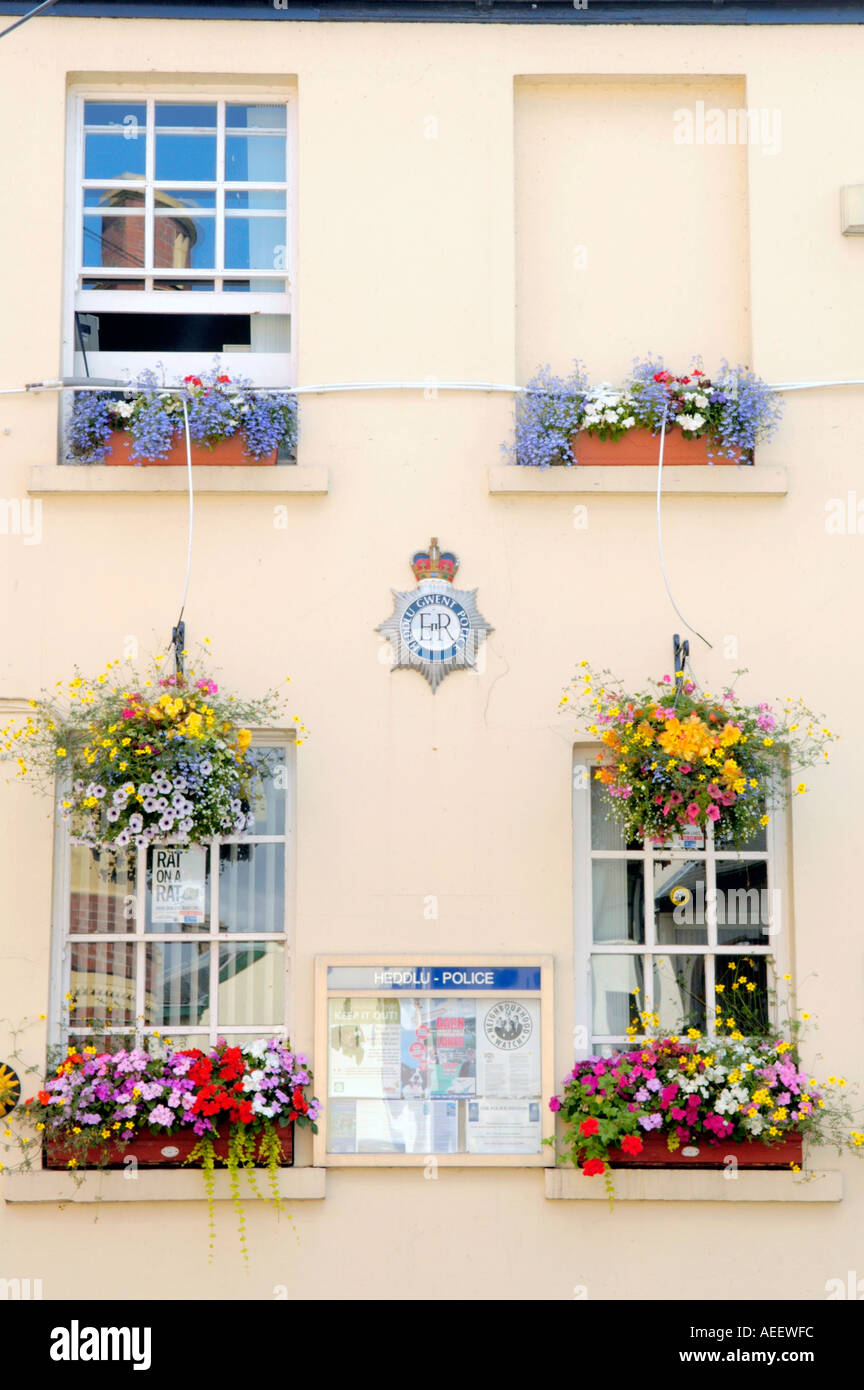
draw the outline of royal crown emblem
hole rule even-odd
[[[476,590],[458,590],[453,587],[453,580],[459,567],[459,559],[454,553],[440,550],[437,539],[433,537],[427,550],[415,552],[410,562],[419,587],[412,591],[393,591],[394,613],[376,629],[389,641],[392,653],[392,669],[406,668],[420,670],[435,692],[446,674],[457,669],[477,669],[480,645],[492,629],[477,609]]]

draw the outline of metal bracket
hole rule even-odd
[[[186,632],[185,622],[181,619],[172,630],[172,643],[174,647],[175,658],[175,674],[178,678],[183,675],[183,671],[184,661],[183,654],[186,644],[185,636]]]
[[[677,699],[683,687],[685,666],[689,658],[690,646],[688,639],[681,640],[679,634],[673,634],[673,656],[675,679],[675,691]]]

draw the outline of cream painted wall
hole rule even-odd
[[[62,280],[64,102],[67,81],[81,74],[255,73],[297,77],[299,100],[299,382],[423,378],[509,380],[580,354],[596,374],[619,372],[636,351],[746,356],[767,380],[863,376],[857,330],[864,317],[864,244],[839,236],[839,186],[863,178],[857,129],[864,37],[859,29],[305,25],[41,19],[14,36],[0,100],[0,182],[30,213],[3,221],[0,386],[58,371]],[[295,709],[312,731],[299,753],[295,1040],[311,1045],[313,955],[345,951],[548,951],[556,957],[556,1075],[570,1066],[572,1018],[571,726],[555,713],[560,689],[582,656],[633,679],[667,669],[675,620],[661,584],[651,497],[591,497],[587,530],[575,530],[570,497],[490,496],[486,479],[511,420],[505,396],[386,393],[305,398],[301,462],[330,469],[327,497],[200,496],[188,618],[191,638],[210,636],[227,681],[251,691],[291,672]],[[252,1275],[240,1274],[230,1214],[221,1212],[219,1258],[208,1269],[203,1207],[11,1208],[0,1211],[1,1276],[43,1277],[45,1297],[272,1297],[276,1284],[305,1297],[569,1298],[580,1283],[592,1297],[823,1297],[825,1281],[860,1266],[864,1172],[845,1160],[847,1195],[840,1207],[758,1206],[546,1203],[539,1172],[333,1172],[325,1203],[295,1205],[296,1228],[250,1209]],[[693,655],[706,685],[750,665],[744,689],[757,698],[801,692],[844,737],[832,765],[793,810],[796,970],[803,1006],[819,1017],[824,1070],[854,1074],[862,1053],[862,941],[855,879],[861,759],[855,736],[862,668],[854,627],[861,594],[860,537],[826,534],[825,503],[859,487],[860,393],[839,390],[790,396],[781,432],[762,458],[789,468],[787,498],[668,498],[664,517],[669,573],[683,611],[715,644]],[[129,633],[146,647],[165,640],[176,615],[185,564],[185,506],[181,496],[45,497],[40,545],[0,535],[6,621],[0,696],[17,696],[115,656]],[[451,677],[434,697],[420,677],[381,665],[374,626],[390,613],[390,588],[411,586],[407,555],[434,534],[463,557],[459,576],[494,627],[484,674]],[[49,809],[14,786],[2,792],[0,1018],[37,1017],[47,1006],[51,845]],[[782,114],[782,152],[677,149],[666,141],[666,112],[686,81],[694,95],[730,91]],[[689,241],[683,261],[692,293],[631,300],[659,232],[647,223],[653,164],[677,187],[689,172],[700,206],[682,209],[683,227],[706,243],[701,279]],[[25,498],[27,466],[56,460],[54,398],[0,398],[0,457],[5,498]],[[573,131],[583,121],[614,144],[611,164]],[[590,263],[577,282],[559,248],[586,242]],[[573,162],[594,187],[580,234]],[[603,247],[603,206],[611,208],[611,245],[626,263],[618,279]],[[423,919],[425,895],[440,897],[438,922]],[[737,636],[740,659],[724,661],[722,637]],[[288,528],[274,528],[274,504],[288,501]]]

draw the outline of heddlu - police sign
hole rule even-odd
[[[385,993],[417,990],[452,992],[460,990],[475,991],[534,993],[541,990],[541,966],[525,966],[415,965],[387,966],[331,966],[327,973],[327,990],[376,990]]]

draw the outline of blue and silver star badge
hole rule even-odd
[[[417,552],[410,562],[419,586],[413,591],[393,591],[395,612],[377,630],[390,642],[393,656],[392,669],[411,668],[421,671],[435,692],[445,676],[455,669],[476,669],[480,645],[492,629],[477,609],[476,590],[466,591],[455,589],[452,584],[460,562],[454,553],[439,551],[437,539],[433,537],[428,551]]]

